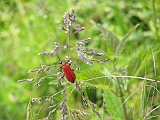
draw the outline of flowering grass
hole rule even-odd
[[[153,1],[149,1],[146,3],[142,1],[136,2],[128,1],[124,3],[123,1],[108,2],[100,1],[87,1],[57,2],[49,1],[45,2],[39,1],[35,2],[31,1],[29,2],[15,1],[11,2],[1,1],[1,29],[0,37],[2,40],[0,48],[2,52],[0,52],[2,56],[0,60],[1,70],[0,76],[2,85],[0,86],[1,96],[1,100],[0,107],[5,110],[0,115],[0,119],[90,119],[94,120],[101,119],[152,119],[159,119],[159,73],[160,75],[159,66],[159,25],[158,21],[160,17],[158,13],[159,9],[157,0]],[[70,66],[76,75],[76,79],[74,83],[67,81],[65,75],[61,69],[59,63],[61,60],[71,64]],[[23,83],[15,83],[18,80]]]

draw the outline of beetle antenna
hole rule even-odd
[[[56,54],[59,60],[60,61],[61,61],[60,56],[59,58],[58,54]]]

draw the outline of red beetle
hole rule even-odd
[[[75,79],[76,81],[76,76],[73,70],[71,69],[70,64],[69,64],[65,62],[59,62],[62,64],[62,68],[67,80],[72,83],[74,83]]]

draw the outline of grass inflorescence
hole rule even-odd
[[[60,25],[60,28],[67,34],[68,38],[68,43],[65,45],[61,45],[57,42],[54,42],[55,48],[48,52],[46,51],[41,52],[37,55],[44,56],[51,56],[58,57],[59,61],[60,59],[60,58],[57,52],[62,50],[62,47],[60,46],[64,46],[64,48],[68,53],[65,58],[66,62],[70,64],[74,63],[73,62],[73,60],[70,56],[72,53],[73,50],[77,52],[77,59],[81,59],[84,63],[92,65],[95,62],[97,62],[101,64],[106,62],[110,61],[110,59],[104,60],[106,59],[93,59],[95,58],[90,56],[96,56],[99,58],[102,56],[104,56],[104,53],[99,52],[96,50],[91,50],[84,45],[89,42],[92,39],[89,37],[82,40],[75,41],[76,45],[77,46],[71,49],[74,49],[70,51],[71,47],[71,43],[70,45],[71,37],[75,35],[75,34],[79,34],[86,28],[84,27],[80,27],[79,25],[75,26],[74,23],[75,23],[77,19],[76,18],[75,10],[73,9],[72,8],[71,13],[65,12],[64,16],[63,17],[63,24]],[[47,120],[51,117],[53,113],[55,113],[58,108],[60,107],[61,109],[60,114],[61,112],[62,116],[61,120],[65,120],[68,118],[69,112],[73,118],[74,119],[81,119],[80,115],[81,116],[86,115],[84,114],[90,115],[84,111],[90,106],[94,114],[95,113],[101,120],[102,118],[102,117],[98,111],[96,109],[96,104],[95,104],[89,100],[89,98],[85,95],[84,91],[81,87],[83,84],[83,82],[78,82],[78,78],[76,81],[76,84],[74,84],[76,89],[82,98],[82,104],[85,110],[79,110],[79,109],[73,111],[68,107],[67,102],[68,100],[66,94],[66,85],[62,91],[63,97],[62,102],[59,103],[59,107],[56,106],[58,105],[51,105],[53,110],[49,111],[48,116],[43,119]],[[41,65],[41,68],[30,70],[29,69],[28,73],[34,73],[39,74],[43,72],[47,72],[50,71],[51,67],[53,67],[53,65]],[[57,77],[59,77],[58,81],[58,85],[57,87],[61,86],[64,81],[66,79],[64,74],[61,69],[60,71],[57,72]],[[40,87],[43,80],[44,81],[47,77],[48,79],[48,74],[47,76],[39,77],[37,79],[39,80],[33,86],[37,88]],[[33,102],[37,102],[39,105],[42,101],[41,97],[39,98],[32,98],[31,100],[32,104]],[[18,82],[23,82],[25,81],[29,83],[30,83],[37,78],[30,78],[28,79],[18,80]],[[86,86],[87,89],[91,89],[95,86]],[[52,99],[52,96],[45,100],[45,102]],[[81,69],[77,66],[76,69],[79,70]],[[76,65],[76,61],[75,60],[74,65]],[[76,116],[75,114],[76,112]]]
[[[130,119],[128,107],[127,100],[140,89],[142,89],[142,94],[146,90],[147,82],[155,83],[155,85],[159,84],[158,78],[152,79],[144,77],[129,76],[125,67],[119,67],[119,60],[120,54],[124,51],[126,43],[128,38],[137,28],[139,24],[135,25],[121,40],[113,33],[99,24],[98,24],[93,21],[90,22],[102,32],[102,37],[107,38],[106,43],[103,41],[101,41],[105,47],[107,53],[99,52],[103,50],[88,47],[92,42],[92,38],[90,37],[78,40],[74,40],[76,35],[79,34],[87,28],[81,26],[76,24],[77,18],[76,12],[73,8],[70,13],[66,11],[63,17],[63,22],[60,26],[60,29],[66,33],[66,43],[62,44],[58,43],[59,41],[54,42],[54,48],[48,52],[49,51],[44,51],[39,53],[38,55],[41,56],[57,57],[60,61],[60,53],[64,50],[66,54],[64,58],[65,58],[65,63],[76,67],[75,75],[78,70],[83,72],[77,64],[79,61],[81,66],[87,65],[89,69],[83,71],[87,71],[81,76],[86,76],[87,79],[84,78],[80,79],[76,76],[76,82],[69,85],[65,74],[62,70],[63,65],[58,72],[53,74],[49,74],[45,76],[33,78],[18,80],[18,82],[25,82],[31,83],[35,80],[34,87],[39,88],[46,79],[51,78],[57,79],[57,87],[62,88],[60,91],[50,96],[44,96],[35,98],[31,98],[31,102],[34,103],[43,104],[39,110],[38,115],[26,115],[31,116],[36,119],[40,119],[40,115],[42,108],[48,106],[49,111],[46,117],[42,118],[45,120],[55,118],[56,114],[61,114],[61,116],[57,115],[59,119],[63,120],[72,119],[76,119],[81,120],[88,117],[92,114],[96,115],[98,119],[103,119],[107,118],[105,114],[111,115],[109,119],[123,119],[127,120]],[[125,94],[128,88],[128,83],[129,79],[136,79],[140,80],[145,83],[137,89],[131,93],[127,98]],[[70,101],[74,102],[69,98],[75,90],[81,99],[81,105],[80,109],[77,107],[73,108],[69,106]],[[29,70],[28,73],[33,73],[40,74],[43,72],[48,72],[50,71],[55,72],[51,69],[56,66],[54,63],[49,65],[41,65],[41,67],[37,69]],[[99,104],[95,102],[94,95],[101,96],[103,100],[99,102]],[[102,95],[96,95],[94,92],[92,96],[93,90],[101,92]],[[143,115],[144,119],[152,112],[157,109],[152,109],[154,110]],[[154,64],[154,70],[155,68],[155,61],[153,51],[152,52],[152,56]],[[105,63],[109,64],[112,69],[108,70]],[[90,70],[93,74],[92,78],[88,77]],[[101,73],[96,73],[96,69],[100,69]],[[96,68],[97,63],[102,67]],[[160,91],[155,87],[156,91],[153,93]],[[61,93],[62,97],[58,98],[60,93]],[[142,97],[142,101],[147,98]],[[147,109],[144,104],[143,109]],[[143,118],[140,114],[138,118]],[[101,113],[98,108],[101,108]],[[26,113],[31,114],[29,111]],[[89,90],[91,92],[89,95]],[[160,107],[155,107],[158,109]],[[55,96],[59,95],[58,97]],[[72,90],[69,89],[72,88]]]

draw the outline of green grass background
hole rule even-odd
[[[101,67],[104,66],[96,63],[94,66],[88,66],[84,63],[80,63],[81,71],[77,73],[78,77],[77,81],[96,77],[106,75],[108,70],[112,75],[121,75],[123,69],[127,75],[136,76],[140,76],[155,79],[159,79],[160,71],[160,13],[159,15],[160,7],[160,0],[146,0],[148,1],[141,0],[137,1],[133,0],[124,1],[114,0],[111,1],[107,0],[30,0],[1,0],[0,3],[0,120],[21,120],[26,118],[27,112],[27,106],[32,92],[32,97],[47,96],[51,95],[61,90],[61,86],[59,89],[56,85],[49,85],[47,79],[39,88],[32,90],[32,86],[35,84],[17,83],[18,80],[37,76],[34,74],[27,74],[28,70],[32,69],[39,68],[41,64],[51,64],[58,61],[56,57],[44,57],[38,56],[38,53],[44,51],[50,51],[54,46],[53,42],[57,42],[63,45],[67,42],[67,35],[59,28],[63,20],[63,14],[66,12],[70,12],[72,8],[76,10],[77,18],[77,23],[75,23],[85,27],[85,30],[78,35],[78,39],[83,39],[91,36],[92,39],[88,47],[93,49],[97,49],[107,55],[103,58],[111,58],[112,62],[105,64],[106,70],[102,71]],[[141,119],[149,112],[145,109],[154,105],[158,106],[160,103],[160,97],[153,97],[160,94],[152,91],[154,91],[153,87],[146,87],[128,100],[127,111],[129,119]],[[108,48],[103,44],[107,44],[108,37],[101,36],[104,31],[96,26],[99,24],[107,30],[111,31],[120,41],[135,25],[139,24],[136,30],[133,31],[127,41],[123,49],[116,55],[113,49],[114,45],[117,45],[114,40],[111,43]],[[143,81],[136,79],[129,79],[127,84],[128,88],[126,92],[125,97],[129,96],[132,92],[141,85]],[[113,115],[115,110],[104,113],[99,104],[101,104],[102,100],[100,95],[104,87],[99,85],[99,90],[96,97],[97,110],[100,110],[104,117]],[[76,92],[73,92],[70,97],[68,104],[71,108],[76,108],[75,106],[77,105],[81,106],[81,97],[75,98]],[[116,103],[117,109],[122,103],[117,102],[115,96],[109,92],[103,96],[108,105]],[[40,119],[48,115],[49,110],[46,108],[40,113]],[[38,104],[32,104],[33,108],[33,114],[36,114],[39,109],[40,109]],[[97,83],[90,83],[94,85],[97,84],[105,85],[103,81],[100,78]],[[99,119],[90,111],[91,116],[87,119]],[[119,119],[123,119],[123,114],[118,112],[116,117]],[[61,52],[60,56],[63,61],[66,55],[66,52]],[[72,42],[72,48],[76,47],[75,46],[76,37],[73,37]],[[143,107],[144,113],[138,114],[137,111],[141,111]],[[56,73],[53,68],[50,73]],[[159,109],[157,109],[154,114],[158,114]],[[160,84],[157,84],[157,89],[160,88]],[[148,104],[145,98],[152,104]],[[145,84],[154,85],[153,83],[147,83]],[[91,100],[93,93],[90,93]],[[111,109],[109,105],[106,109]],[[158,119],[158,117],[154,117],[153,119]],[[152,60],[154,56],[155,62]],[[116,65],[116,70],[113,69]],[[77,54],[74,53],[73,56]]]

